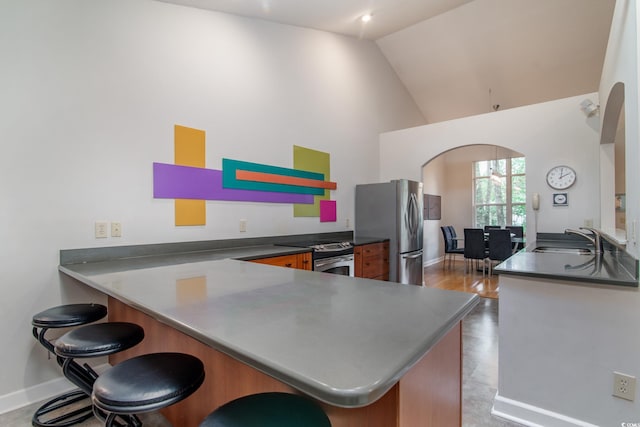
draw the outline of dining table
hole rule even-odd
[[[510,233],[511,237],[511,241],[513,245],[512,250],[513,255],[526,245],[526,237],[516,237],[515,233]],[[464,243],[464,237],[456,237],[453,239],[460,243]],[[489,233],[484,233],[485,241],[488,246],[489,237]]]

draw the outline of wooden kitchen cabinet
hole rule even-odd
[[[389,278],[389,242],[374,243],[366,245],[356,246],[354,250],[355,277],[368,278],[387,281]]]
[[[280,256],[251,260],[251,262],[259,263],[290,268],[293,268],[307,270],[312,270],[312,262],[311,264],[312,257],[311,252],[306,252],[304,253]]]

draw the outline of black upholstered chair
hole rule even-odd
[[[468,270],[468,265],[473,263],[474,259],[477,269],[479,266],[479,261],[482,260],[482,271],[484,277],[485,269],[485,261],[488,256],[488,252],[485,245],[484,230],[477,228],[464,228],[464,234],[465,244],[464,248],[465,268],[465,274]]]
[[[489,275],[492,275],[492,267],[493,261],[501,262],[510,257],[513,253],[511,238],[511,232],[507,228],[502,230],[489,230]]]
[[[307,398],[295,394],[275,392],[250,395],[239,398],[223,405],[213,412],[201,423],[199,427],[326,427],[331,427],[330,420],[319,405]]]
[[[180,353],[152,353],[131,358],[120,363],[109,369],[97,378],[93,386],[92,401],[96,410],[106,413],[105,426],[110,427],[119,425],[117,419],[162,409],[185,399],[198,389],[203,382],[205,377],[204,365],[198,358],[191,355]],[[135,426],[140,424],[131,423]]]
[[[450,267],[451,269],[452,259],[454,263],[455,261],[454,255],[464,255],[464,247],[458,247],[457,235],[453,226],[442,226],[441,229],[443,235],[445,252],[445,258],[443,264],[443,269],[447,261],[447,256],[448,258],[449,269]]]
[[[513,237],[518,238],[523,238],[524,236],[524,230],[523,226],[506,226],[506,229],[510,230],[510,231],[513,235]],[[516,247],[518,250],[524,248],[524,244],[520,242],[519,244],[518,242]]]
[[[47,332],[51,329],[67,328],[90,324],[103,318],[107,315],[107,309],[104,305],[88,303],[82,304],[70,304],[54,307],[35,314],[32,318],[32,334],[50,353],[55,354],[54,341],[47,338]],[[46,402],[37,409],[32,418],[32,425],[39,427],[67,427],[82,422],[93,417],[92,406],[88,400],[84,406],[80,402],[90,397],[84,389],[80,388],[56,397]],[[64,362],[64,358],[56,357],[57,363],[62,367]]]

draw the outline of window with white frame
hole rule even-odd
[[[523,226],[526,231],[526,191],[525,168],[526,163],[524,157],[487,160],[473,162],[473,196],[474,226],[480,228],[486,225],[497,225],[501,226],[512,225]]]

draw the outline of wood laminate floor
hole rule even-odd
[[[498,275],[493,274],[490,278],[487,273],[483,276],[482,270],[471,269],[465,274],[464,262],[462,258],[458,258],[449,269],[448,262],[444,269],[442,262],[429,266],[424,269],[424,277],[425,285],[429,287],[466,292],[475,293],[482,297],[498,299],[499,287]]]

